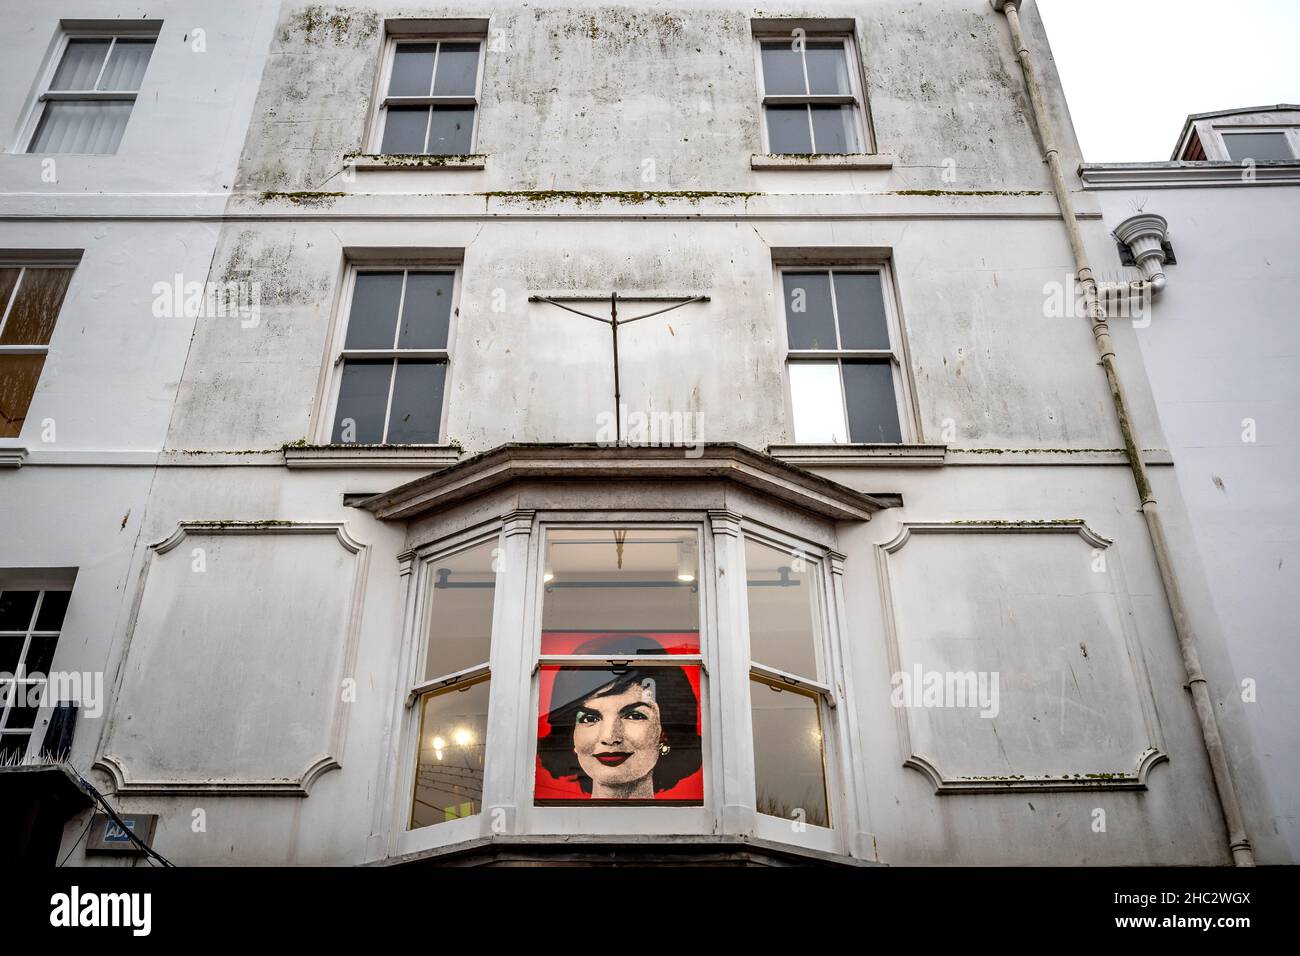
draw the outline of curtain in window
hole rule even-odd
[[[30,151],[34,153],[113,153],[117,150],[133,105],[131,101],[101,101],[97,102],[51,102],[47,104]]]

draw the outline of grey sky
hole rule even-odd
[[[1086,161],[1167,161],[1188,113],[1300,101],[1300,0],[1238,0],[1232,3],[1212,0],[1038,0]]]

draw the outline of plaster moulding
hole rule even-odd
[[[153,563],[193,536],[248,535],[330,535],[348,553],[356,556],[345,614],[344,646],[334,686],[338,686],[343,676],[355,673],[369,547],[352,537],[346,523],[267,520],[240,521],[181,521],[168,537],[149,546],[149,554],[141,574],[112,697],[114,704],[103,739],[107,747],[92,766],[112,778],[116,793],[127,795],[236,795],[307,797],[315,782],[329,770],[341,769],[349,708],[342,700],[342,694],[331,693],[333,704],[325,750],[310,757],[298,776],[229,778],[157,779],[133,778],[124,758],[110,752],[118,716],[116,703],[120,695],[146,587]]]
[[[1118,613],[1128,667],[1148,744],[1137,754],[1132,772],[1104,773],[1083,772],[1049,775],[988,773],[953,776],[944,772],[937,760],[918,751],[914,738],[910,707],[894,707],[902,765],[924,774],[933,786],[935,794],[1112,790],[1146,790],[1150,768],[1168,759],[1139,639],[1134,627],[1117,555],[1111,554],[1108,561],[1113,594],[1121,608]],[[1107,551],[1114,542],[1093,530],[1081,519],[1055,519],[1051,520],[1000,520],[903,523],[894,538],[877,546],[877,566],[891,675],[904,671],[898,630],[897,601],[889,560],[918,535],[1012,534],[1045,535],[1077,535],[1094,553]]]

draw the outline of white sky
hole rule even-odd
[[[1300,0],[1038,0],[1038,7],[1047,31],[1086,162],[1168,161],[1187,114],[1233,108],[1300,102]]]

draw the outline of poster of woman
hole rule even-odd
[[[663,665],[636,660],[624,667],[548,664],[541,667],[535,800],[539,804],[569,804],[595,801],[629,804],[703,805],[703,779],[700,740],[700,669],[698,665]],[[643,658],[652,655],[698,653],[698,634],[543,633],[543,653]]]

